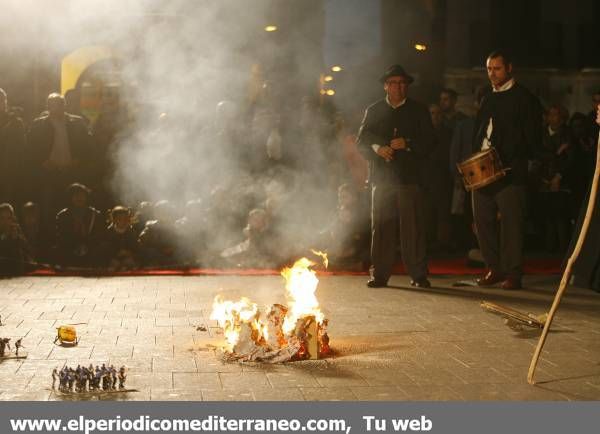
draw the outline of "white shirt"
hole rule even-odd
[[[491,116],[486,130],[486,134],[482,142],[481,150],[488,150],[491,146],[491,137],[493,130],[493,121]],[[494,93],[498,92],[502,92],[506,91],[510,89],[514,86],[515,82],[514,78],[511,79],[498,88],[493,87],[493,91]]]
[[[394,109],[396,109],[401,106],[405,104],[406,100],[406,98],[401,101],[396,105],[393,105],[390,101],[388,96],[386,94],[386,96],[385,100],[388,105]],[[371,146],[374,152],[377,153],[378,149],[382,146],[378,144],[372,144]]]
[[[58,119],[51,119],[52,125],[53,125],[54,135],[53,145],[48,159],[51,164],[56,167],[61,168],[71,165],[72,159],[66,125],[66,119],[56,120]]]

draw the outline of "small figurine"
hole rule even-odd
[[[4,357],[6,348],[8,348],[10,351],[10,343],[11,338],[0,338],[0,357]]]
[[[115,365],[111,365],[109,369],[111,376],[112,380],[111,387],[112,390],[116,390],[116,386],[118,378],[117,377],[117,372],[115,367],[113,366]]]
[[[125,366],[121,366],[119,370],[118,376],[119,384],[119,389],[123,389],[125,387],[126,375],[126,370]]]
[[[112,382],[109,370],[106,367],[104,363],[101,368],[102,376],[102,389],[106,391],[111,389],[110,388],[111,382]]]
[[[68,377],[68,391],[73,392],[74,390],[75,375],[75,371],[71,368],[69,368]]]
[[[17,340],[14,345],[15,347],[15,353],[18,358],[19,355],[19,349],[23,347],[22,342],[22,338],[21,338]]]
[[[68,374],[68,369],[69,368],[65,367],[60,371],[59,376],[59,390],[63,392],[67,392]]]
[[[52,372],[52,389],[56,389],[55,388],[56,381],[58,377],[58,372],[56,367],[55,367]]]

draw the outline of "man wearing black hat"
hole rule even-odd
[[[423,213],[423,199],[420,184],[423,162],[433,145],[433,129],[427,108],[407,97],[408,86],[414,79],[399,65],[392,65],[380,79],[384,86],[386,97],[368,107],[358,134],[358,149],[369,162],[372,191],[372,215],[371,278],[366,285],[370,287],[386,287],[394,265],[397,245],[399,240],[405,268],[412,279],[410,285],[418,287],[429,287],[430,283],[427,279],[426,237]]]

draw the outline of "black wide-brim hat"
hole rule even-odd
[[[69,185],[66,190],[68,196],[71,197],[77,192],[82,192],[89,196],[91,194],[92,190],[86,186],[80,183],[74,183],[70,185]]]
[[[413,82],[414,78],[407,73],[401,65],[397,64],[390,66],[380,78],[380,83],[385,83],[390,77],[395,76],[401,76],[405,78],[409,84]]]

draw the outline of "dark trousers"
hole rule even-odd
[[[381,282],[387,282],[392,272],[396,257],[396,252],[399,239],[403,263],[408,273],[414,280],[425,278],[428,273],[427,267],[426,238],[423,197],[420,187],[416,185],[396,185],[392,186],[382,185],[375,185],[372,189],[372,213],[371,276]]]
[[[473,215],[480,248],[486,264],[490,269],[517,277],[522,275],[524,225],[526,206],[526,187],[512,184],[499,186],[493,185],[474,191],[472,195]],[[500,212],[500,219],[496,218]]]

